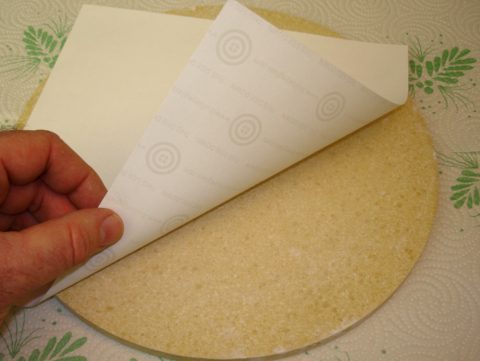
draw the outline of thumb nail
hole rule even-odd
[[[116,214],[112,214],[104,220],[101,225],[100,234],[101,238],[100,245],[103,246],[107,246],[119,240],[123,233],[123,222],[120,217]]]

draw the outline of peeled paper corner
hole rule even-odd
[[[401,105],[407,98],[407,47],[398,45],[373,44],[281,31],[235,1],[228,1],[219,15],[206,29],[205,34],[163,100],[157,99],[160,107],[143,132],[127,159],[116,159],[123,164],[100,206],[114,209],[125,221],[125,234],[119,242],[93,257],[83,265],[57,280],[44,296],[31,303],[35,305],[213,208]],[[52,74],[52,85],[48,84],[29,123],[28,128],[45,128],[62,133],[63,126],[68,134],[69,127],[63,114],[49,114],[48,102],[63,84],[55,69]],[[59,60],[59,71],[67,74],[69,54],[75,51],[75,41],[82,43],[82,38],[75,24],[73,34]],[[98,22],[110,12],[106,8],[89,6],[79,17],[76,23]],[[81,149],[93,147],[92,143],[106,147],[106,143],[85,130],[82,135],[76,135],[77,151],[83,156]],[[112,19],[147,17],[145,13],[114,8],[110,13]],[[180,23],[190,20],[170,15],[154,14],[148,21],[161,21],[166,17]],[[85,121],[93,125],[106,110],[99,107],[98,113],[91,112]],[[128,126],[112,120],[105,131],[113,125],[124,128],[124,136],[128,136]],[[201,28],[206,24],[200,22],[191,26]],[[112,53],[112,61],[122,61]],[[119,139],[114,147],[122,147]],[[112,112],[120,111],[112,106]]]

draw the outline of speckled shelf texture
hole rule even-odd
[[[362,198],[364,194],[352,194],[348,184],[366,180],[366,187],[379,177],[399,174],[382,172],[387,166],[394,169],[396,157],[420,166],[411,168],[418,194],[406,192],[401,183],[391,189],[397,197],[387,204],[385,217],[394,218],[398,207],[407,207],[403,214],[419,217],[427,198],[432,201],[421,192],[430,189],[427,185],[436,178],[432,171],[438,171],[440,187],[434,225],[425,250],[408,278],[386,303],[364,321],[340,335],[307,350],[282,357],[300,360],[477,360],[480,353],[480,290],[478,286],[480,279],[480,119],[477,108],[480,97],[477,84],[480,35],[480,4],[474,1],[414,2],[378,1],[358,4],[347,1],[323,1],[304,0],[295,2],[279,1],[249,1],[247,5],[288,13],[325,26],[347,38],[381,42],[404,43],[410,46],[410,89],[415,108],[424,117],[432,139],[439,170],[427,163],[430,158],[421,156],[430,145],[421,121],[406,122],[396,129],[387,118],[366,129],[364,133],[382,133],[383,141],[364,148],[365,154],[351,154],[348,150],[358,145],[364,135],[353,137],[328,149],[319,159],[312,158],[291,171],[299,178],[310,163],[321,174],[328,165],[341,180],[334,184],[322,178],[318,189],[328,194],[336,191],[343,196],[333,209],[312,203],[313,210],[355,218],[355,211],[359,214],[357,229],[362,228],[362,205],[376,200]],[[40,82],[46,78],[81,5],[81,1],[58,2],[44,0],[31,2],[0,2],[0,124],[3,129],[12,128]],[[54,360],[69,357],[73,360],[158,360],[166,357],[152,355],[107,336],[88,325],[54,299],[32,309],[19,311],[2,330],[0,342],[0,360],[34,359],[37,353]],[[100,4],[154,11],[191,8],[195,13],[195,6],[216,3],[187,1],[107,1]],[[55,37],[57,42],[48,59],[37,59],[28,52],[27,39],[37,34],[39,28]],[[385,270],[416,259],[421,249],[402,244],[396,258],[399,263],[382,264],[382,257],[376,257],[374,263],[381,273],[377,279],[396,275]],[[345,275],[342,279],[349,290],[349,281],[361,292],[355,295],[363,314],[368,313],[368,303],[359,283]],[[126,260],[133,270],[141,271],[141,262],[147,251],[167,246],[156,243]],[[387,155],[372,162],[379,167],[366,172],[362,157],[370,156],[383,147]],[[71,305],[85,303],[81,292],[71,289],[61,296]],[[173,243],[207,221],[200,221],[171,235],[168,242]],[[237,204],[249,207],[252,199],[260,198],[266,193],[260,186],[254,194],[237,200]],[[282,184],[298,178],[286,174],[274,180],[273,192],[279,191]],[[100,287],[115,266],[84,287]],[[331,317],[335,322],[335,303],[329,294],[322,294],[318,302],[328,299]],[[333,264],[332,275],[345,274],[344,258]],[[419,228],[413,217],[408,219],[414,229],[429,232],[428,218]],[[285,296],[286,300],[301,303],[307,298],[300,293]],[[132,292],[130,300],[112,300],[111,306],[119,307],[118,302],[133,304],[139,301]],[[409,143],[413,133],[423,135],[423,145]],[[400,278],[387,281],[394,289],[409,270],[400,270]],[[116,327],[130,334],[128,321],[118,320]],[[136,343],[149,341],[147,334],[129,340]],[[293,333],[301,324],[297,320],[286,327]],[[388,293],[380,286],[382,295],[372,303],[381,303]],[[160,303],[168,301],[168,293],[157,295]],[[222,212],[233,215],[236,209],[227,206]],[[312,192],[306,181],[306,188],[299,187],[298,192]],[[334,157],[339,161],[333,165],[327,161]],[[106,305],[100,296],[98,309]],[[245,219],[243,224],[248,228],[251,220]],[[400,139],[384,137],[397,134]],[[374,291],[369,296],[374,298],[379,295]],[[281,192],[286,198],[295,196]],[[266,326],[259,319],[258,326]]]

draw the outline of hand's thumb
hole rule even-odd
[[[48,221],[23,230],[19,232],[5,232],[0,240],[0,253],[4,253],[7,262],[0,268],[7,267],[8,280],[2,280],[2,285],[14,299],[22,297],[54,280],[71,268],[86,261],[89,257],[120,238],[123,232],[123,224],[119,216],[109,209],[85,209],[70,213],[60,218]],[[7,281],[7,285],[3,283]]]

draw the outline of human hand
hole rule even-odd
[[[81,264],[91,256],[119,239],[123,232],[123,224],[119,216],[110,210],[96,208],[106,193],[106,189],[98,175],[71,149],[55,134],[44,131],[10,131],[0,133],[0,325],[12,305],[20,305],[44,291],[50,283],[75,265]]]

